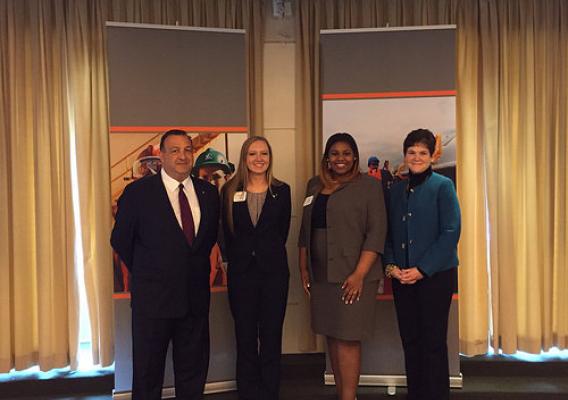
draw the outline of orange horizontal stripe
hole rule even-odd
[[[376,296],[376,300],[383,300],[381,301],[389,300],[393,300],[393,295],[391,294],[381,294],[383,295],[378,295]],[[455,294],[452,296],[452,300],[458,300],[459,298],[459,294]]]
[[[451,96],[455,96],[458,92],[455,90],[445,90],[441,91],[422,91],[400,92],[380,92],[358,93],[325,94],[320,97],[324,100],[343,99],[361,99],[384,98],[393,98],[416,97],[428,97]]]
[[[116,132],[120,133],[125,132],[164,132],[171,129],[181,129],[191,133],[192,132],[223,132],[244,133],[248,132],[248,128],[243,126],[110,126],[110,132]]]

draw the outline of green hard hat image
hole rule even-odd
[[[208,166],[211,167],[216,167],[221,170],[226,174],[230,174],[234,172],[234,165],[228,162],[224,154],[212,148],[208,148],[198,156],[194,164],[193,173],[195,175],[197,174],[200,167]]]

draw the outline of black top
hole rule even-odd
[[[431,165],[430,167],[424,171],[420,173],[416,174],[412,173],[409,169],[409,176],[408,189],[412,189],[421,184],[433,173]]]
[[[313,208],[312,213],[312,229],[323,229],[327,228],[326,214],[327,208],[327,204],[330,194],[320,194],[316,198]]]

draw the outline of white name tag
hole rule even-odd
[[[245,191],[238,191],[240,192],[235,192],[233,199],[233,202],[242,202],[246,201],[247,196],[247,192]]]
[[[307,197],[306,197],[303,203],[303,207],[305,207],[311,204],[313,201],[314,196],[312,195]]]

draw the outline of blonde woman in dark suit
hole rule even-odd
[[[291,207],[290,189],[287,184],[274,178],[272,174],[272,149],[264,137],[250,137],[242,146],[239,166],[234,177],[225,184],[222,191],[223,207],[222,219],[228,258],[228,286],[230,306],[234,321],[237,346],[237,384],[240,399],[269,400],[278,399],[279,394],[282,329],[288,295],[289,272],[285,245],[290,225]]]
[[[309,181],[303,206],[302,224],[299,239],[299,263],[303,287],[310,300],[313,332],[326,336],[328,352],[332,366],[338,395],[341,400],[355,400],[360,371],[361,339],[372,333],[374,320],[375,297],[382,272],[379,254],[382,253],[387,229],[385,208],[381,184],[374,178],[360,173],[358,148],[352,136],[346,133],[336,133],[328,139],[321,163],[320,174]]]

